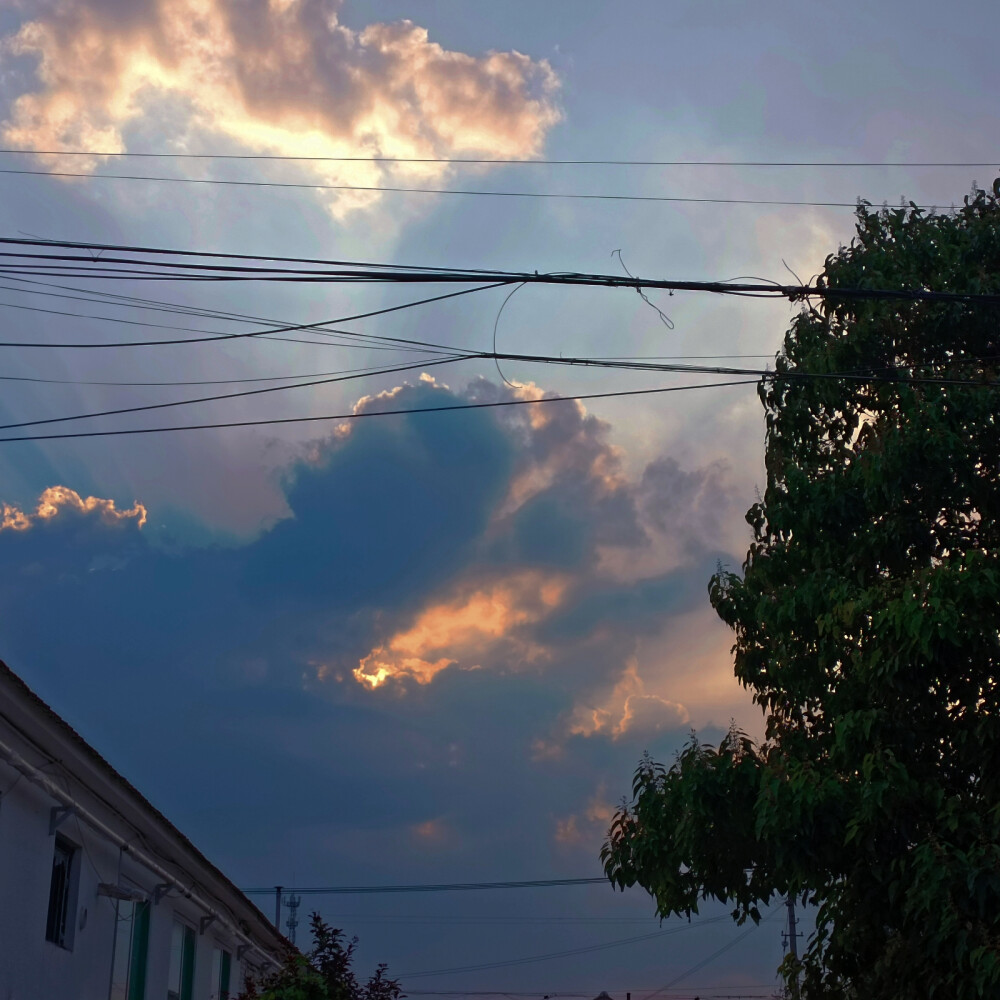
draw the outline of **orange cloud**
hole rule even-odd
[[[147,509],[137,501],[132,508],[118,510],[113,500],[90,496],[85,498],[75,491],[65,486],[55,486],[46,489],[40,496],[34,513],[26,513],[13,505],[3,504],[0,508],[0,530],[26,531],[38,522],[52,519],[63,513],[96,514],[105,525],[134,521],[140,529],[146,523]]]
[[[564,580],[534,572],[526,572],[483,585],[473,591],[448,601],[432,605],[420,613],[411,627],[371,650],[352,673],[358,682],[374,689],[389,680],[411,679],[425,685],[447,667],[460,663],[464,669],[477,669],[484,653],[501,641],[514,642],[519,660],[526,661],[536,660],[545,653],[541,648],[516,636],[518,627],[541,620],[559,605],[565,589]]]
[[[426,844],[441,844],[448,838],[449,832],[447,825],[442,818],[435,818],[413,825],[410,829],[419,842]]]
[[[684,705],[653,694],[646,694],[643,679],[639,676],[637,661],[633,656],[615,687],[600,704],[577,704],[570,718],[569,730],[571,734],[589,737],[597,734],[608,735],[617,740],[627,733],[653,734],[661,730],[686,724],[691,718]]]
[[[172,137],[179,152],[188,148],[192,134],[218,134],[253,152],[308,157],[367,156],[400,157],[524,157],[539,154],[547,131],[560,117],[554,98],[559,83],[549,64],[516,52],[490,52],[480,57],[444,49],[411,21],[373,24],[357,32],[338,23],[339,3],[326,0],[140,0],[126,4],[116,0],[57,0],[38,19],[26,23],[3,44],[8,53],[37,57],[38,90],[18,97],[2,130],[4,143],[22,148],[125,151],[125,130],[167,99],[173,120],[181,119],[188,130]],[[392,178],[441,179],[448,167],[432,163],[394,167],[369,163],[302,163],[298,167],[304,180],[328,184],[378,185]],[[342,191],[328,197],[333,214],[375,203],[378,194]],[[45,158],[55,168],[92,171],[100,158]]]
[[[606,786],[602,783],[587,804],[582,813],[575,813],[555,820],[554,840],[561,845],[573,845],[588,841],[595,841],[609,826],[616,810],[606,801]]]
[[[567,817],[556,820],[555,839],[558,843],[565,844],[574,844],[580,842],[582,835],[579,829],[578,817],[574,814]]]

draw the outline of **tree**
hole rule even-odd
[[[278,970],[265,976],[259,984],[249,979],[239,1000],[401,1000],[405,997],[397,981],[386,976],[386,964],[380,964],[364,986],[359,984],[352,966],[356,937],[345,943],[344,931],[330,927],[316,912],[309,917],[313,940],[313,949],[304,955],[290,948]]]
[[[929,214],[916,207],[875,210],[861,202],[853,243],[830,256],[818,281],[830,294],[804,304],[785,337],[774,376],[758,390],[766,415],[766,490],[746,515],[754,537],[740,575],[720,569],[709,585],[711,604],[735,633],[735,674],[765,713],[765,739],[758,744],[734,728],[717,747],[691,740],[669,768],[644,758],[634,776],[633,799],[616,814],[601,854],[607,875],[618,888],[639,884],[654,897],[660,914],[691,914],[708,897],[730,903],[736,920],[760,919],[759,908],[778,894],[795,894],[818,906],[816,927],[798,970],[785,960],[786,982],[810,998],[984,997],[1000,995],[1000,372],[1000,300],[914,301],[840,297],[836,289],[911,289],[1000,297],[1000,180],[990,193],[974,189],[957,211]]]

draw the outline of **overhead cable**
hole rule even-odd
[[[409,157],[376,155],[360,156],[214,153],[131,151],[46,150],[17,148],[2,148],[0,154],[18,155],[190,160],[367,163],[380,164],[402,164],[572,166],[705,167],[879,168],[982,168],[999,166],[1000,159],[992,161],[867,161],[723,160],[570,159],[455,157]]]
[[[753,922],[748,928],[705,958],[696,963],[674,978],[667,984],[643,999],[652,1000],[658,995],[674,987],[685,979],[704,968],[740,943],[763,923],[771,919],[781,911],[781,907],[774,909],[758,922]]]
[[[366,410],[339,414],[218,422],[145,428],[126,428],[92,431],[64,432],[53,434],[0,437],[0,445],[5,443],[138,435],[212,429],[221,429],[256,426],[272,426],[337,420],[346,421],[374,417],[437,413],[531,405],[658,394],[730,386],[757,384],[757,379],[743,380],[581,394],[566,396],[554,396],[535,399],[519,399],[371,411]]]
[[[715,917],[706,918],[645,934],[583,947],[513,959],[455,967],[407,973],[401,973],[398,978],[405,980],[503,968],[548,961],[615,948],[673,935],[694,927],[700,927],[731,919],[728,914]]]
[[[103,316],[66,310],[60,310],[0,301],[0,308],[8,308],[76,319],[85,319],[131,326],[205,334],[209,340],[227,336],[225,332],[138,320],[130,320],[123,317]],[[403,346],[406,342],[399,338],[383,338],[373,335],[344,330],[328,330],[325,325],[318,328],[311,328],[306,331],[329,338],[339,346],[363,346],[375,351],[416,351],[441,353],[427,343],[424,347]],[[0,289],[19,292],[23,290],[0,284]],[[398,344],[390,345],[380,343],[382,339],[397,340]],[[323,342],[296,340],[296,343],[314,344]],[[43,343],[39,346],[67,346]],[[263,331],[263,339],[269,339],[267,331]],[[127,346],[138,346],[134,343]],[[259,330],[255,335],[261,335]],[[15,346],[29,346],[23,344]]]
[[[510,880],[486,882],[351,886],[329,886],[284,888],[286,892],[305,895],[380,894],[416,893],[536,888],[546,888],[598,884],[608,885],[607,877],[587,877],[532,880]],[[245,895],[274,894],[274,886],[242,889]]]
[[[794,370],[779,372],[768,369],[608,360],[492,352],[469,351],[464,354],[423,360],[359,373],[344,373],[287,384],[269,386],[185,399],[0,424],[0,431],[94,418],[122,415],[281,392],[353,380],[372,374],[393,374],[469,360],[499,360],[629,371],[642,371],[679,374],[705,374],[723,376],[753,376],[756,380],[797,382],[810,381],[841,381],[868,384],[914,385],[977,388],[1000,388],[1000,381],[989,379],[958,378],[949,376],[924,376],[911,373],[909,367],[891,367],[865,372],[813,372]]]
[[[269,326],[273,330],[290,326],[288,322],[259,316],[111,292],[104,289],[91,289],[22,277],[11,277],[17,286],[0,285],[2,289],[19,293],[85,302],[92,304],[96,302],[118,308],[151,311],[209,319]],[[368,342],[366,347],[379,342],[410,345],[426,352],[455,351],[451,347],[403,338],[390,338],[340,329],[332,329],[325,325],[307,330],[330,341],[336,338],[350,338],[352,343]],[[225,331],[202,331],[166,324],[153,324],[113,317],[73,314],[75,318],[89,318],[129,325],[139,325],[190,332],[204,332],[211,337],[221,336]],[[253,339],[257,341],[270,341],[318,346],[339,346],[331,343],[279,336],[265,330]],[[392,307],[392,312],[428,303],[421,301]],[[434,301],[444,301],[435,297]]]
[[[548,199],[623,202],[736,205],[782,207],[857,208],[857,202],[735,198],[565,192],[514,191],[510,190],[415,187],[395,185],[368,185],[203,178],[159,175],[111,174],[66,171],[2,168],[0,175],[24,175],[105,181],[109,180],[271,189],[434,195],[439,196],[472,196],[497,198]],[[925,210],[936,206],[922,205]]]
[[[286,268],[245,264],[220,264],[171,259],[197,257],[235,261],[265,261],[271,265],[301,262],[297,259],[103,244],[0,238],[0,245],[28,245],[35,248],[88,250],[88,254],[3,252],[0,256],[30,261],[18,273],[46,273],[47,262],[55,262],[57,271],[67,262],[77,268],[78,277],[140,277],[182,281],[190,274],[214,281],[249,280],[365,284],[474,284],[480,286],[468,292],[518,284],[560,285],[703,292],[725,295],[775,297],[800,300],[812,297],[837,300],[882,300],[1000,305],[1000,294],[945,291],[920,288],[846,287],[825,285],[783,284],[771,281],[682,280],[582,272],[525,272],[434,267],[411,268],[385,264],[355,264],[337,261],[320,262],[322,269]],[[395,311],[461,294],[450,294],[341,318],[330,322],[344,322]],[[93,258],[92,251],[124,253],[132,256]],[[296,325],[294,330],[323,325],[317,324]],[[136,255],[169,260],[136,259]],[[0,275],[12,266],[0,264]]]
[[[89,413],[43,418],[0,425],[0,431],[33,426],[47,425],[78,420],[136,413],[280,392],[290,390],[351,381],[374,374],[394,374],[446,364],[463,359],[463,357],[424,360],[407,364],[381,368],[374,371],[347,373],[285,385],[269,386],[194,398],[110,409]]]
[[[76,386],[89,386],[105,388],[146,388],[189,387],[208,385],[225,385],[300,380],[359,373],[378,373],[384,366],[377,365],[333,371],[218,379],[139,381],[83,379],[63,379],[34,376],[0,375],[0,381]],[[773,354],[721,354],[707,355],[635,356],[631,358],[619,357],[594,360],[677,361],[703,359],[754,359],[773,358]]]
[[[208,344],[234,340],[258,339],[275,334],[290,332],[325,332],[338,334],[344,337],[369,338],[373,335],[360,334],[350,331],[326,329],[335,324],[383,315],[498,287],[497,283],[492,283],[381,308],[343,317],[313,322],[272,327],[263,330],[235,333],[206,331],[210,336],[190,338],[168,338],[141,341],[93,342],[70,342],[0,341],[0,347],[52,349],[95,349],[153,347],[192,344]],[[396,338],[379,335],[378,340],[435,350],[454,350],[445,346],[406,338]]]
[[[524,399],[511,399],[477,403],[467,403],[344,413],[338,414],[217,422],[145,428],[124,428],[95,431],[64,432],[55,434],[0,437],[0,443],[121,436],[257,426],[268,426],[337,420],[345,421],[373,417],[445,412],[636,396],[754,384],[759,384],[762,378],[795,380],[805,378],[856,379],[867,382],[901,382],[885,378],[837,373],[804,373],[800,376],[793,372],[785,373],[766,372],[754,378],[695,384]],[[993,388],[1000,383],[967,380],[931,379],[915,377],[907,380],[918,384],[939,383],[945,385]],[[462,359],[444,359],[434,363],[490,357],[490,354],[474,354]],[[95,415],[89,414],[76,417],[54,418],[37,422],[42,423]],[[7,425],[11,427],[30,425],[33,421],[22,425]],[[134,409],[150,409],[159,407],[140,407]],[[171,405],[184,405],[188,400]],[[126,408],[115,412],[128,412]],[[557,363],[564,359],[552,359]]]

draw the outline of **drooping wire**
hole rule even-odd
[[[493,330],[493,348],[494,362],[498,373],[505,384],[514,389],[520,389],[524,386],[516,385],[506,377],[500,367],[499,360],[497,353],[497,335],[499,322],[505,307],[512,297],[516,293],[524,287],[523,281],[510,290],[504,299],[496,315]]]
[[[675,328],[673,321],[658,307],[650,300],[643,290],[641,286],[636,286],[635,290],[646,305],[656,312],[663,324],[671,331]],[[629,277],[635,279],[635,277],[629,270],[624,262],[621,249],[617,249],[612,252],[611,257],[617,255],[622,268]]]

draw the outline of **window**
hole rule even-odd
[[[231,956],[229,952],[218,946],[213,949],[212,972],[210,1000],[230,1000],[230,982]]]
[[[150,904],[146,902],[135,902],[128,900],[117,900],[114,962],[110,1000],[144,1000],[148,944]]]
[[[72,948],[72,936],[71,901],[76,865],[76,849],[62,837],[57,836],[55,842],[46,927],[46,940],[66,949]]]
[[[172,929],[171,946],[168,969],[168,977],[167,1000],[192,1000],[196,939],[194,930],[176,919]]]

